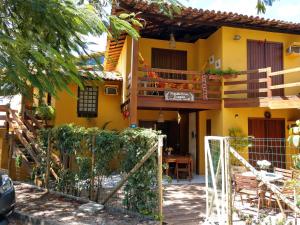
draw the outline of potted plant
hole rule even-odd
[[[260,168],[261,172],[266,173],[269,168],[270,168],[271,164],[272,163],[267,160],[258,160],[257,163],[258,167]]]
[[[167,155],[171,155],[171,154],[174,149],[172,147],[168,147],[164,150],[167,152]]]
[[[205,72],[208,76],[209,79],[214,80],[220,80],[222,77],[226,79],[235,78],[236,78],[239,73],[240,75],[240,72],[232,69],[233,68],[229,68],[225,70],[217,69],[209,69]]]
[[[230,146],[234,149],[241,155],[245,152],[250,143],[249,142],[249,138],[245,135],[243,133],[241,129],[239,128],[231,128],[227,130],[230,138],[229,140]],[[240,162],[237,158],[233,157],[230,158],[230,159],[232,166],[232,172],[235,173],[241,173],[246,171],[246,169]]]

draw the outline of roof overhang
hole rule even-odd
[[[169,40],[171,32],[174,34],[176,41],[187,42],[193,43],[199,39],[206,39],[218,29],[223,26],[243,28],[273,32],[296,34],[300,34],[300,24],[276,20],[265,19],[257,16],[249,16],[236,13],[205,10],[201,9],[187,8],[183,8],[180,14],[175,14],[173,19],[161,12],[157,5],[148,3],[142,0],[119,0],[118,5],[114,5],[112,9],[112,14],[117,15],[124,12],[132,12],[139,13],[139,16],[145,20],[146,24],[143,29],[140,30],[140,37],[164,40]],[[122,35],[116,40],[109,40],[107,51],[107,59],[112,61],[106,63],[107,70],[111,70],[115,69],[122,48],[125,41],[126,35]]]

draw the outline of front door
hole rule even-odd
[[[249,136],[255,137],[251,147],[249,149],[249,161],[253,166],[257,167],[257,160],[267,160],[271,162],[273,167],[277,167],[284,168],[286,167],[285,158],[285,149],[284,145],[285,139],[285,119],[278,119],[250,118],[248,121],[248,132]]]
[[[248,70],[253,70],[262,68],[271,67],[273,72],[283,70],[283,44],[281,43],[263,41],[247,40],[247,58]],[[266,83],[260,83],[248,83],[248,90],[257,90],[260,88],[266,88]],[[255,80],[261,78],[265,78],[267,74],[263,73],[252,73],[248,75],[248,80]],[[272,85],[283,84],[284,80],[283,75],[279,75],[281,76],[276,76],[272,77]],[[257,91],[253,91],[255,92],[248,93],[248,97],[266,97],[268,93],[260,93]],[[277,89],[272,91],[272,96],[284,96],[284,89]]]

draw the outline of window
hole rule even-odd
[[[98,87],[87,86],[83,89],[85,90],[80,90],[82,89],[78,88],[78,100],[77,109],[78,117],[97,117],[98,107]]]

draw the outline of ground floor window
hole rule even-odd
[[[78,89],[78,96],[77,111],[78,117],[97,117],[98,109],[98,87],[88,86],[86,86],[83,90],[79,88]]]

